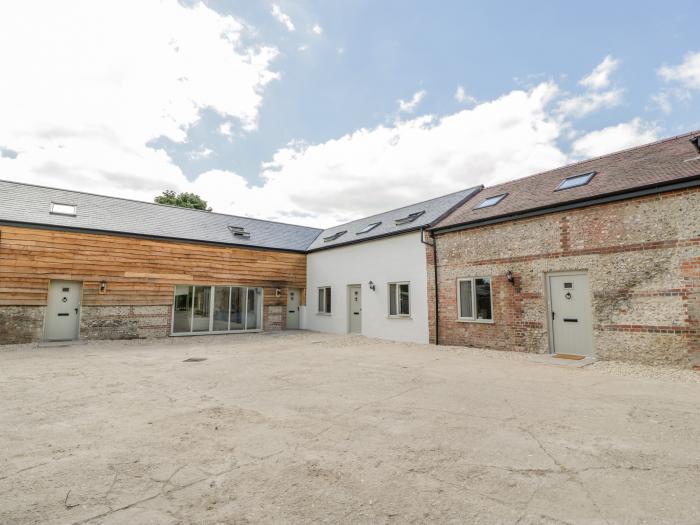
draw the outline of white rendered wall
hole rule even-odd
[[[428,335],[426,246],[420,241],[420,231],[403,235],[310,253],[307,260],[307,303],[304,329],[343,334],[348,332],[348,285],[361,285],[362,295],[362,332],[364,336],[400,341],[428,343]],[[410,282],[410,318],[388,318],[388,282]],[[332,313],[328,315],[318,314],[318,288],[322,286],[332,286]],[[368,286],[370,280],[376,285],[376,291],[371,291]]]

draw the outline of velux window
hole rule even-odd
[[[318,313],[325,314],[331,314],[331,287],[318,287]]]
[[[402,225],[410,223],[414,221],[425,213],[425,211],[417,211],[419,212],[415,212],[411,213],[404,217],[397,219],[395,219],[395,224],[398,225]]]
[[[487,277],[474,278],[464,278],[458,279],[457,284],[458,316],[459,320],[472,321],[493,321],[491,279]]]
[[[245,228],[240,226],[233,226],[231,225],[227,227],[230,230],[234,237],[248,239],[252,236],[251,235],[249,231],[245,230]]]
[[[324,237],[324,242],[330,242],[335,240],[344,235],[344,234],[348,231],[344,230],[342,231],[336,232],[328,236]]]
[[[410,316],[410,283],[406,282],[399,283],[389,283],[388,287],[389,297],[389,317],[405,317]]]
[[[494,206],[501,202],[508,194],[502,194],[487,198],[479,203],[474,209],[479,209]]]
[[[366,226],[356,233],[357,235],[366,233],[372,230],[382,224],[381,220],[380,222],[377,222],[371,223]]]
[[[77,205],[73,205],[50,202],[50,213],[56,215],[77,216]]]
[[[564,190],[585,185],[588,184],[593,177],[596,173],[595,171],[587,173],[568,177],[562,180],[555,190],[556,191]]]

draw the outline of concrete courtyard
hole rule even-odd
[[[302,332],[125,342],[101,342],[62,348],[5,347],[0,353],[0,523],[155,523],[343,522],[348,523],[700,523],[700,382],[692,371],[657,374],[649,368],[599,364],[577,369],[539,363],[525,355],[383,342],[364,338]],[[194,357],[205,361],[182,362]]]

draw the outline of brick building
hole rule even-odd
[[[431,341],[446,344],[496,348],[539,353],[575,354],[651,363],[700,364],[700,155],[699,132],[695,132],[486,188],[431,229],[433,246],[427,247]]]

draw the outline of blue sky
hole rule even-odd
[[[0,126],[0,177],[147,199],[166,187],[200,192],[219,211],[325,226],[480,183],[495,183],[583,158],[700,128],[700,45],[697,38],[697,1],[675,1],[672,8],[660,2],[565,2],[273,1],[148,2],[120,2],[121,9],[95,11],[88,1],[58,8],[49,4],[0,7],[0,35],[5,75],[13,85],[0,88],[11,123]],[[55,51],[44,50],[50,38]]]

